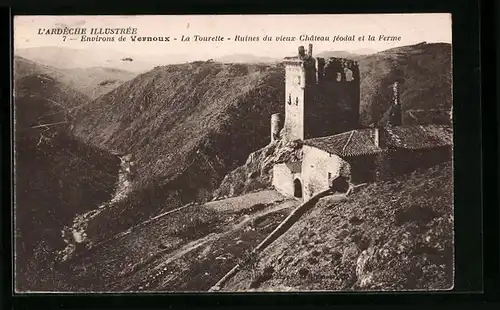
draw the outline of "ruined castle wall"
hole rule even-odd
[[[305,138],[325,136],[358,128],[359,124],[360,85],[359,76],[359,69],[357,63],[350,60],[338,58],[330,58],[326,60],[317,58],[314,70],[309,75],[312,82],[306,92],[305,123],[306,130],[305,134]]]

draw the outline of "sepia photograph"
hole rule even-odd
[[[451,14],[417,14],[223,15],[158,15],[14,16],[13,23],[14,202],[13,206],[14,284],[16,293],[312,292],[316,291],[359,292],[439,291],[454,289],[454,237],[452,43]]]

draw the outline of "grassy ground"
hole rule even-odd
[[[289,213],[299,202],[292,199],[287,199],[273,191],[262,191],[230,199],[213,202],[202,205],[193,205],[182,210],[159,218],[147,225],[137,227],[121,237],[96,247],[61,266],[60,271],[65,267],[69,290],[84,291],[206,291],[272,231]]]
[[[260,256],[254,266],[240,272],[221,289],[226,291],[249,290],[423,290],[451,289],[453,285],[453,226],[452,163],[445,163],[423,171],[419,171],[388,182],[374,183],[363,188],[339,202],[333,202],[329,196],[321,199],[315,208],[307,214],[286,233],[267,248]]]

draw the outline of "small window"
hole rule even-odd
[[[353,71],[347,68],[345,69],[344,69],[346,76],[346,81],[349,82],[354,80]]]
[[[301,85],[301,77],[299,76],[297,76],[297,84],[300,85]]]
[[[328,172],[328,180],[331,180],[332,175],[331,172]]]
[[[299,99],[298,101],[298,97],[296,97],[295,102],[296,105],[298,105]]]
[[[289,94],[288,99],[288,103],[290,106],[292,102],[291,98],[291,94]]]

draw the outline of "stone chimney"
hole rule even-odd
[[[313,44],[309,44],[308,49],[308,56],[311,57],[312,57],[313,48]]]
[[[397,81],[395,81],[392,87],[393,89],[393,105],[400,105],[399,88],[399,82]]]
[[[400,99],[399,84],[401,84],[397,81],[395,81],[392,86],[392,90],[391,109],[390,114],[389,125],[394,126],[401,126],[402,124],[402,115]]]
[[[304,57],[305,55],[305,51],[304,46],[299,46],[298,49],[298,53],[299,57]]]

